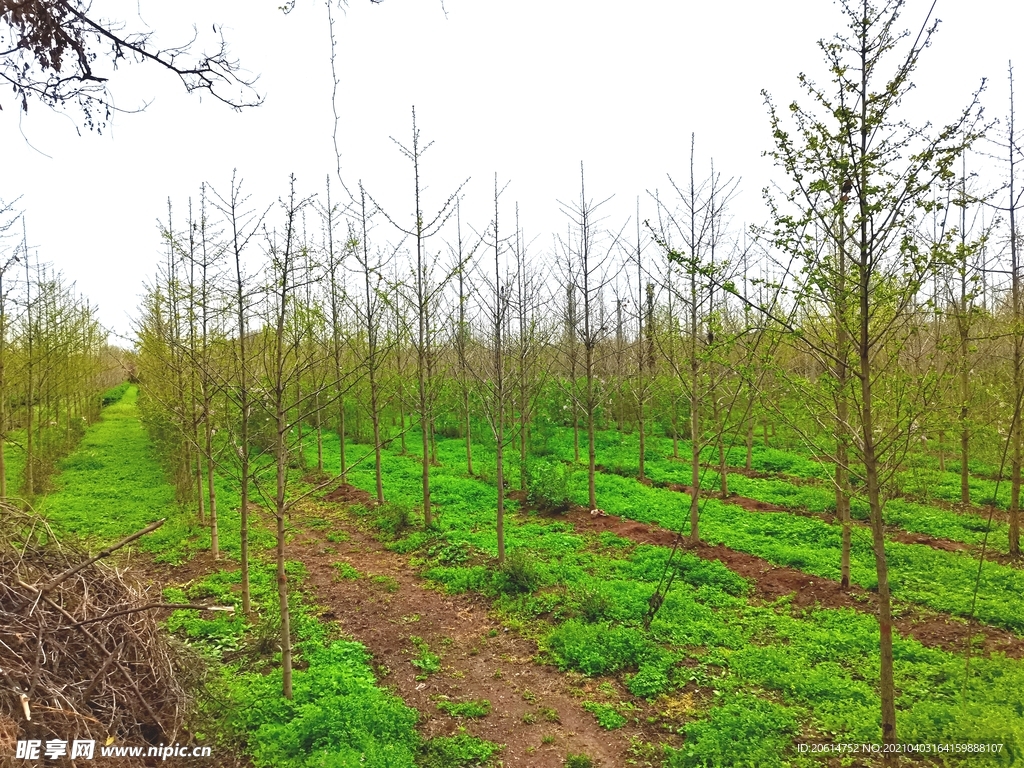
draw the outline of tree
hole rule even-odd
[[[905,95],[913,86],[911,78],[937,26],[927,19],[905,55],[885,77],[883,69],[907,35],[896,30],[903,1],[889,0],[877,8],[866,0],[842,0],[849,32],[818,43],[827,61],[834,88],[827,92],[802,74],[799,81],[815,106],[809,109],[794,102],[784,111],[795,124],[795,135],[788,131],[782,113],[765,93],[776,148],[768,152],[793,183],[786,199],[798,213],[786,214],[773,205],[776,245],[803,263],[801,273],[792,275],[798,296],[811,293],[818,284],[840,293],[839,302],[850,309],[835,320],[846,323],[853,366],[851,442],[868,500],[879,597],[881,726],[884,744],[897,742],[892,638],[893,626],[883,519],[886,485],[900,464],[913,421],[927,406],[930,392],[901,369],[901,352],[914,327],[913,303],[943,249],[923,248],[915,232],[922,216],[937,206],[935,190],[955,177],[954,163],[979,135],[978,93],[954,121],[940,130],[911,127],[895,115]],[[849,279],[834,263],[816,256],[806,229],[813,222],[848,257]],[[795,333],[820,359],[842,363],[826,345],[816,344],[808,334]]]
[[[431,312],[436,298],[455,273],[450,273],[437,283],[432,280],[431,262],[425,250],[426,239],[437,233],[455,211],[457,201],[465,181],[450,195],[429,221],[425,220],[422,208],[421,159],[432,143],[421,144],[420,133],[416,123],[415,106],[412,110],[412,142],[409,148],[392,138],[402,153],[413,165],[414,187],[414,219],[412,229],[407,229],[398,224],[374,201],[374,205],[401,233],[414,239],[416,250],[412,291],[408,299],[416,315],[416,331],[413,342],[416,354],[417,392],[416,408],[421,431],[423,511],[425,526],[430,527],[433,523],[430,494],[431,434],[432,430],[434,395],[432,377],[434,358],[434,334],[431,325]]]
[[[595,435],[596,417],[601,395],[596,365],[599,345],[609,332],[603,316],[602,294],[609,281],[612,253],[620,243],[621,231],[615,235],[599,229],[598,211],[611,197],[596,204],[586,196],[583,166],[581,162],[581,183],[579,200],[559,205],[569,221],[568,235],[560,244],[564,259],[568,297],[568,318],[567,341],[570,364],[568,391],[573,407],[574,429],[578,430],[578,409],[582,409],[586,421],[588,444],[588,503],[591,510],[597,509],[595,478],[596,470]],[[575,379],[578,350],[582,345],[584,385],[581,392]],[[580,457],[576,448],[576,461]]]
[[[161,48],[153,43],[153,31],[126,31],[120,23],[95,16],[89,0],[0,0],[0,78],[10,84],[21,109],[26,112],[30,101],[38,101],[52,108],[65,108],[70,105],[80,112],[86,127],[100,132],[116,109],[107,87],[110,73],[99,71],[98,62],[106,62],[115,70],[121,62],[153,63],[176,75],[188,92],[204,91],[235,109],[259,105],[263,98],[254,91],[255,80],[244,77],[239,62],[230,57],[227,44],[217,26],[213,25],[219,41],[212,52],[196,53],[193,49],[196,38],[181,45]]]
[[[231,345],[233,372],[231,376],[232,386],[226,387],[230,399],[235,403],[240,415],[235,448],[239,460],[240,502],[240,533],[242,594],[243,610],[248,616],[251,612],[251,599],[249,553],[249,504],[251,475],[250,462],[250,421],[253,409],[253,351],[249,337],[252,291],[243,266],[243,254],[250,240],[260,228],[264,214],[257,217],[243,207],[249,199],[241,194],[241,183],[233,174],[229,196],[225,199],[215,193],[218,209],[225,216],[230,232],[229,250],[234,262],[234,280],[232,300],[237,322],[237,343]]]
[[[732,179],[723,181],[712,165],[710,176],[698,183],[695,174],[695,137],[691,136],[690,175],[688,187],[682,188],[669,176],[670,182],[678,198],[678,205],[671,209],[655,194],[659,215],[658,231],[651,227],[655,240],[664,252],[669,266],[665,288],[685,309],[688,321],[683,332],[686,350],[684,360],[676,360],[674,349],[667,355],[677,388],[684,393],[689,405],[691,449],[691,466],[690,545],[696,547],[700,541],[699,526],[701,451],[705,444],[705,426],[702,417],[702,405],[708,401],[713,401],[715,422],[720,417],[719,386],[724,375],[724,367],[715,364],[721,335],[720,321],[715,306],[716,288],[725,282],[723,263],[714,261],[725,209],[739,182]],[[716,422],[715,440],[721,439],[721,424]],[[675,337],[676,328],[669,327],[669,337]],[[674,276],[673,266],[679,267]]]
[[[1012,63],[1009,68],[1010,99],[1005,138],[1006,143],[1002,145],[1007,177],[1005,206],[997,208],[1007,215],[1010,258],[1010,313],[1012,348],[1010,402],[1014,405],[1008,437],[1011,466],[1011,493],[1009,511],[1009,550],[1011,555],[1020,556],[1020,508],[1022,477],[1022,466],[1024,462],[1024,427],[1022,423],[1022,403],[1024,399],[1024,294],[1024,288],[1021,284],[1021,260],[1020,227],[1017,216],[1022,207],[1024,188],[1017,176],[1024,161],[1024,147],[1015,125]]]

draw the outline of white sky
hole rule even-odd
[[[781,177],[762,156],[772,141],[760,89],[767,89],[778,104],[806,100],[795,79],[801,70],[825,81],[817,40],[840,31],[844,18],[828,0],[735,0],[713,3],[673,0],[445,0],[447,19],[438,0],[351,0],[346,14],[337,13],[341,170],[348,183],[361,179],[393,216],[412,215],[412,170],[388,137],[409,143],[411,106],[415,104],[423,139],[435,141],[424,162],[428,215],[468,176],[463,218],[482,231],[490,216],[494,173],[511,184],[502,200],[507,232],[518,200],[523,226],[542,251],[566,225],[556,201],[577,199],[580,161],[586,165],[588,198],[616,197],[604,210],[615,230],[634,212],[636,197],[688,172],[690,133],[696,132],[698,175],[706,174],[710,157],[725,177],[742,176],[741,194],[732,207],[735,224],[763,219],[760,188]],[[0,141],[5,150],[0,168],[0,198],[26,210],[30,243],[99,306],[104,324],[128,335],[145,280],[153,274],[162,253],[156,220],[165,218],[168,195],[182,221],[187,200],[204,180],[226,193],[234,167],[259,208],[286,194],[288,173],[296,173],[302,194],[322,192],[326,175],[334,170],[328,28],[323,0],[299,0],[288,17],[278,11],[279,0],[95,0],[94,7],[138,30],[138,12],[166,44],[188,40],[194,22],[203,41],[211,38],[211,24],[222,25],[234,56],[259,77],[265,105],[236,113],[209,97],[188,96],[174,76],[151,65],[130,65],[111,74],[110,86],[119,107],[131,108],[152,100],[144,114],[118,116],[102,136],[76,132],[71,120],[34,103],[22,117],[7,91],[0,90]],[[936,15],[944,21],[920,68],[908,114],[942,123],[964,105],[983,76],[990,80],[984,101],[989,118],[1007,112],[1007,60],[1018,59],[1018,91],[1024,91],[1024,4],[1014,0],[939,0]],[[932,0],[909,0],[902,22],[916,32]]]

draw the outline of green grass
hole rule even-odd
[[[277,642],[277,593],[275,568],[259,560],[252,565],[251,581],[256,620],[247,619],[240,611],[240,571],[228,565],[191,586],[164,590],[166,598],[173,601],[205,600],[237,607],[234,613],[201,614],[195,610],[177,611],[168,619],[168,628],[199,649],[213,666],[208,690],[212,695],[202,701],[197,736],[225,748],[246,749],[258,768],[311,768],[329,765],[335,768],[415,768],[437,751],[423,744],[416,730],[417,712],[377,685],[366,649],[361,644],[339,637],[318,620],[301,590],[304,571],[298,562],[286,565],[291,585],[290,606],[297,658],[292,701],[281,696],[280,654],[274,655]],[[160,518],[168,518],[163,527],[139,541],[160,560],[179,561],[210,542],[208,531],[195,523],[192,512],[178,507],[138,416],[137,388],[129,387],[119,400],[104,410],[102,419],[88,430],[77,450],[62,462],[56,491],[38,505],[60,534],[78,536],[96,546],[114,541]],[[229,557],[238,551],[236,515],[221,513],[224,550]],[[218,487],[222,509],[230,509],[232,494],[223,489],[223,479]],[[237,660],[222,663],[226,653]],[[466,743],[464,751],[468,754],[474,744]]]
[[[390,546],[416,555],[427,568],[425,575],[452,592],[474,591],[488,596],[505,620],[538,637],[550,659],[561,666],[592,675],[617,674],[638,698],[676,690],[691,682],[720,693],[687,727],[687,741],[696,751],[673,755],[674,765],[755,764],[770,766],[801,762],[792,745],[810,732],[837,740],[878,741],[878,629],[873,616],[850,610],[791,611],[786,600],[764,607],[747,602],[747,583],[719,563],[677,554],[676,579],[647,636],[639,630],[649,599],[670,555],[666,548],[634,544],[611,535],[579,536],[564,522],[509,513],[506,523],[507,549],[528,551],[537,579],[532,591],[510,593],[493,567],[495,488],[461,470],[461,441],[447,440],[439,444],[442,465],[431,470],[433,499],[439,503],[437,530],[425,531],[418,523]],[[1018,752],[1024,747],[1024,730],[1018,711],[1024,711],[1024,664],[996,656],[972,659],[970,677],[965,686],[963,657],[898,637],[895,646],[901,737],[924,741],[1001,741]],[[685,496],[647,488],[624,478],[602,475],[601,498],[607,498],[618,482],[621,505],[649,515],[683,507]],[[417,457],[384,452],[385,492],[390,501],[415,506],[421,481]],[[806,528],[790,530],[785,523],[778,529],[746,532],[755,541],[765,541],[804,552]],[[372,466],[352,471],[350,482],[369,491],[373,486]],[[478,445],[477,460],[485,467],[487,449]],[[801,525],[821,521],[782,516]],[[336,455],[337,443],[327,440],[328,456]],[[751,520],[774,521],[775,517],[751,515]],[[737,509],[723,504],[731,520]],[[761,707],[749,703],[768,698]]]
[[[179,561],[186,556],[185,543],[197,532],[191,522],[177,514],[173,489],[166,481],[163,469],[155,458],[152,444],[140,422],[136,404],[138,391],[133,387],[118,401],[104,410],[100,420],[88,429],[77,449],[60,463],[54,491],[39,502],[38,508],[61,533],[80,536],[88,541],[105,543],[141,529],[161,518],[168,518],[162,528],[140,540],[139,545],[167,561]]]

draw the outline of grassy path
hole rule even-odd
[[[287,702],[280,694],[280,671],[272,651],[249,651],[232,663],[213,663],[210,685],[216,696],[201,703],[202,735],[196,741],[213,741],[219,764],[231,765],[231,751],[244,750],[258,767],[313,768],[328,764],[342,768],[414,768],[422,740],[416,730],[417,713],[396,696],[378,686],[365,649],[358,643],[340,638],[316,618],[314,609],[296,589],[291,600],[297,649],[301,661],[295,675],[295,699]],[[178,506],[141,421],[137,403],[138,389],[130,386],[120,401],[105,408],[101,420],[89,428],[77,449],[61,462],[55,492],[40,500],[39,508],[59,534],[77,536],[93,544],[108,543],[138,530],[157,519],[168,518],[164,526],[138,543],[158,561],[180,562],[191,559],[209,542],[208,533],[196,523],[191,512]],[[204,648],[211,657],[253,646],[261,632],[273,634],[273,620],[253,625],[244,616],[225,614],[203,619],[196,611],[178,611],[169,618],[168,626]],[[191,586],[172,586],[175,572],[169,565],[155,571],[172,602],[212,600],[219,604],[238,604],[239,569],[230,560],[219,563],[200,557],[187,568]],[[254,602],[260,615],[272,618],[277,607],[272,567],[256,563],[253,575]],[[228,537],[236,531],[227,552],[237,551],[237,514],[232,513],[230,487],[221,495]],[[293,583],[301,585],[304,569],[297,563],[288,564]]]
[[[42,498],[37,509],[47,516],[60,532],[102,542],[107,542],[142,528],[160,518],[167,517],[170,524],[143,540],[147,548],[158,551],[167,542],[168,534],[175,537],[181,533],[173,518],[180,516],[175,504],[174,492],[154,454],[154,448],[141,423],[137,405],[138,389],[131,386],[121,400],[105,408],[100,419],[87,430],[76,450],[60,462],[59,473],[54,479],[55,491]]]

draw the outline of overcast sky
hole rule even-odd
[[[345,13],[336,12],[339,142],[343,177],[350,183],[360,180],[397,217],[412,211],[412,171],[389,137],[408,143],[414,104],[423,138],[435,142],[423,161],[429,213],[468,176],[463,218],[482,230],[490,215],[494,173],[510,183],[503,203],[519,202],[522,225],[541,251],[566,224],[556,201],[578,198],[580,161],[586,166],[588,198],[615,196],[604,211],[616,229],[634,212],[636,196],[666,185],[666,172],[682,178],[688,171],[691,132],[696,134],[698,174],[706,174],[711,157],[724,176],[742,177],[741,193],[731,208],[736,225],[764,218],[760,189],[779,176],[761,154],[772,145],[761,89],[782,105],[799,98],[798,72],[826,81],[816,41],[842,30],[843,16],[829,0],[736,0],[708,4],[679,0],[444,0],[351,0]],[[0,172],[0,198],[26,211],[29,243],[99,306],[104,324],[128,335],[145,280],[153,275],[162,253],[156,220],[165,219],[168,196],[182,214],[202,181],[226,192],[235,168],[260,208],[287,193],[287,175],[296,173],[302,194],[320,193],[335,165],[327,14],[322,0],[299,0],[287,17],[278,8],[279,0],[94,0],[94,9],[141,29],[140,16],[167,45],[190,39],[194,23],[201,41],[212,41],[212,24],[222,28],[234,55],[255,75],[265,104],[236,113],[209,97],[188,96],[174,76],[151,65],[123,66],[109,77],[117,106],[131,109],[150,102],[143,114],[119,115],[102,135],[76,131],[73,120],[35,104],[21,116],[8,91],[0,91],[0,139],[5,150]],[[907,114],[942,124],[964,105],[983,77],[990,80],[983,101],[990,118],[1007,112],[1007,62],[1016,57],[1024,84],[1024,3],[1008,0],[938,0],[939,32],[922,62]],[[917,31],[932,0],[909,0],[902,24]]]

